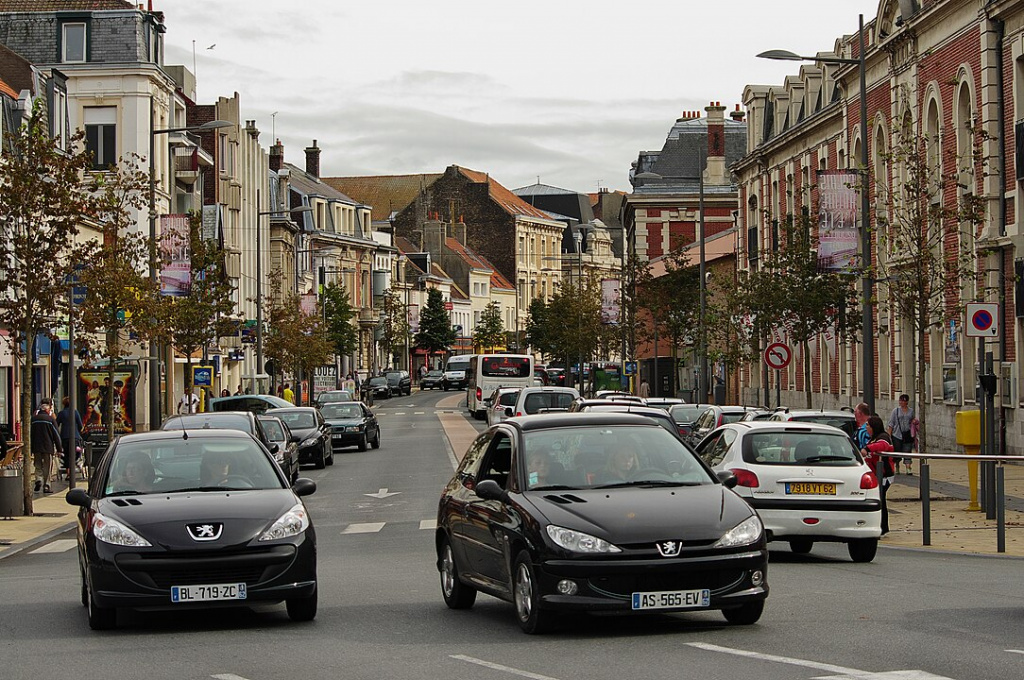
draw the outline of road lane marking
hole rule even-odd
[[[380,499],[384,499],[392,496],[401,494],[403,492],[389,492],[388,488],[380,488],[377,493],[368,493],[362,495]]]
[[[427,520],[421,520],[419,524],[419,530],[433,530],[437,528],[437,519],[429,519]]]
[[[1024,650],[1016,649],[1007,649],[1003,651],[1005,651],[1009,653],[1024,654]]]
[[[247,680],[247,678],[233,674],[228,673],[224,674],[216,674],[209,677],[219,680]]]
[[[60,539],[30,551],[29,554],[48,553],[58,553],[65,552],[77,546],[77,539]]]
[[[413,412],[413,415],[423,415],[426,413],[423,411],[417,411]]]
[[[372,522],[368,523],[355,523],[348,526],[340,533],[344,534],[352,534],[375,533],[380,532],[386,524],[385,522]]]
[[[464,655],[451,655],[450,658],[478,665],[494,670],[505,672],[534,680],[556,680],[555,678],[526,671],[499,664],[478,659]]]
[[[761,660],[787,664],[825,671],[834,675],[826,676],[821,676],[815,680],[868,680],[951,680],[943,676],[939,676],[920,670],[893,671],[876,673],[803,659],[761,653],[752,651],[730,648],[707,643],[683,643],[689,646],[708,651],[712,651]]]

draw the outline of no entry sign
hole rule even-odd
[[[765,349],[764,356],[764,360],[768,367],[776,370],[780,370],[788,366],[791,360],[792,353],[789,347],[785,344],[776,342],[771,344]]]
[[[970,337],[991,338],[998,337],[1000,333],[1000,305],[996,303],[970,303],[966,304],[965,336]]]

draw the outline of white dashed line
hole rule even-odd
[[[419,524],[419,530],[433,530],[437,528],[437,523],[436,519],[430,519],[428,520],[421,520]]]
[[[65,552],[74,548],[77,544],[77,539],[62,539],[60,540],[56,540],[48,544],[32,550],[29,554],[48,553],[58,553]]]
[[[352,534],[375,533],[380,532],[386,524],[385,522],[373,522],[369,523],[359,523],[351,524],[340,533],[344,534]]]
[[[234,674],[226,673],[228,674],[216,674],[209,677],[219,680],[248,680],[242,676]]]
[[[416,411],[418,412],[413,412],[413,415],[423,415],[426,413],[423,411]]]
[[[708,651],[720,652],[732,655],[797,666],[829,672],[828,680],[950,680],[944,676],[939,676],[920,670],[901,670],[876,673],[803,659],[761,653],[752,651],[737,649],[706,643],[683,643],[690,646]]]
[[[514,668],[464,655],[451,655],[450,658],[478,665],[494,670],[501,671],[523,677],[530,678],[533,680],[557,680],[550,676],[546,676]]]

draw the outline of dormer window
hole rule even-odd
[[[63,63],[82,63],[86,62],[86,24],[83,22],[70,22],[62,24],[62,50],[61,59]]]

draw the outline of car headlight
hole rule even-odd
[[[621,549],[601,539],[588,534],[549,524],[546,529],[549,536],[557,545],[572,552],[592,554],[599,553],[620,553]]]
[[[729,547],[745,545],[756,542],[761,536],[763,532],[763,525],[760,519],[757,515],[753,515],[748,518],[728,531],[716,542],[715,547]]]
[[[350,426],[346,427],[346,431],[351,432],[358,432],[362,431],[364,426],[362,425],[357,425],[355,426]]]
[[[93,518],[92,531],[97,540],[114,545],[134,547],[147,547],[152,546],[149,542],[128,526],[100,513],[96,513]]]
[[[258,541],[266,541],[282,539],[300,534],[310,526],[308,515],[303,504],[298,503],[283,515],[259,537]]]
[[[319,435],[317,435],[306,438],[299,446],[303,448],[316,445],[319,439]]]

